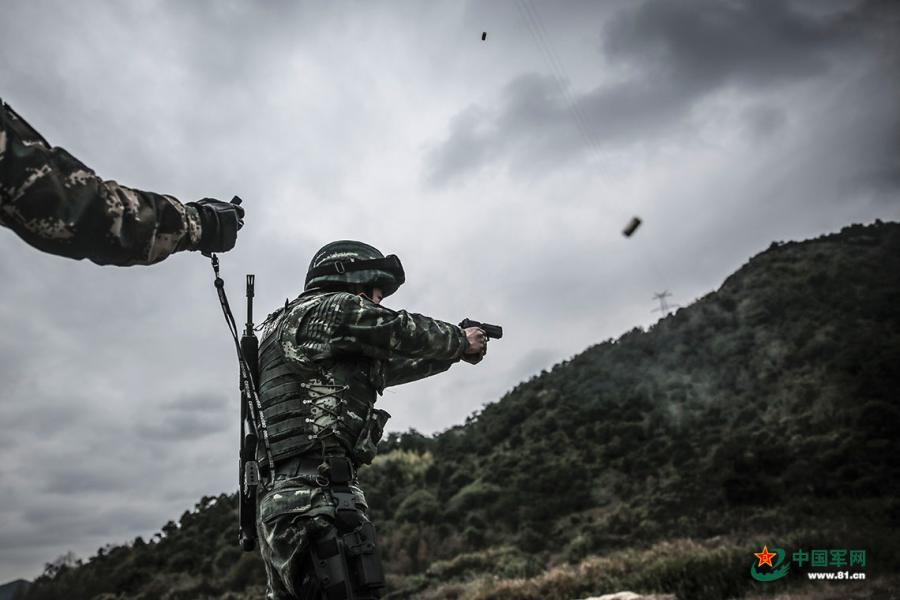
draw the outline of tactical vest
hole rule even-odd
[[[374,408],[375,401],[383,386],[383,365],[381,361],[363,356],[332,356],[328,343],[340,318],[340,293],[313,293],[302,295],[277,316],[264,335],[259,350],[259,394],[263,415],[267,422],[270,451],[275,462],[306,453],[349,456],[356,465],[372,462],[389,413]]]

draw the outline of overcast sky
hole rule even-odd
[[[848,223],[900,219],[900,61],[897,6],[889,2],[762,1],[626,2],[233,2],[8,0],[0,24],[0,94],[53,144],[64,147],[106,179],[188,200],[241,195],[249,214],[235,251],[221,257],[233,304],[242,308],[243,274],[256,273],[258,318],[299,293],[311,253],[332,239],[361,239],[402,258],[409,282],[386,303],[454,322],[466,316],[504,325],[505,335],[480,366],[460,365],[444,376],[387,391],[380,404],[394,416],[387,429],[437,432],[455,424],[528,377],[596,343],[657,319],[651,295],[667,288],[682,306],[707,293],[773,240],[803,239],[838,230]],[[211,283],[209,264],[200,254],[182,253],[152,267],[102,267],[39,253],[7,230],[0,230],[0,581],[37,575],[45,563],[70,550],[87,559],[106,543],[146,537],[208,495],[234,490],[238,417],[235,359]],[[645,223],[630,240],[620,232],[634,214]]]

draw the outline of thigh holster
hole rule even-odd
[[[345,492],[336,490],[330,491],[337,503],[334,525],[311,542],[311,559],[316,576],[327,600],[375,600],[384,586],[384,571],[375,545],[375,528],[362,511],[356,508],[353,496],[349,489]]]

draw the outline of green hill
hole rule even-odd
[[[709,294],[645,331],[638,329],[595,346],[521,384],[463,424],[431,438],[413,432],[389,435],[373,465],[360,474],[375,520],[395,597],[440,598],[571,598],[627,589],[677,592],[681,598],[724,598],[759,589],[747,572],[761,545],[867,548],[872,558],[872,577],[897,571],[899,547],[888,533],[900,525],[900,406],[900,224],[876,222],[805,242],[774,243]],[[170,522],[153,541],[107,548],[84,564],[50,566],[23,598],[259,598],[264,576],[257,557],[236,549],[234,497],[205,498],[177,524]]]

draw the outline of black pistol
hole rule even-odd
[[[484,323],[467,318],[459,323],[459,327],[463,329],[474,327],[482,329],[489,339],[500,339],[503,335],[503,330],[501,326]]]
[[[247,310],[247,319],[246,328],[240,340],[241,353],[250,377],[241,377],[241,413],[239,471],[239,543],[244,551],[250,551],[254,549],[256,537],[256,493],[259,482],[259,468],[256,457],[258,438],[251,414],[248,409],[256,390],[246,389],[257,386],[258,376],[258,340],[254,332],[252,312],[255,276],[248,273],[246,284]]]

